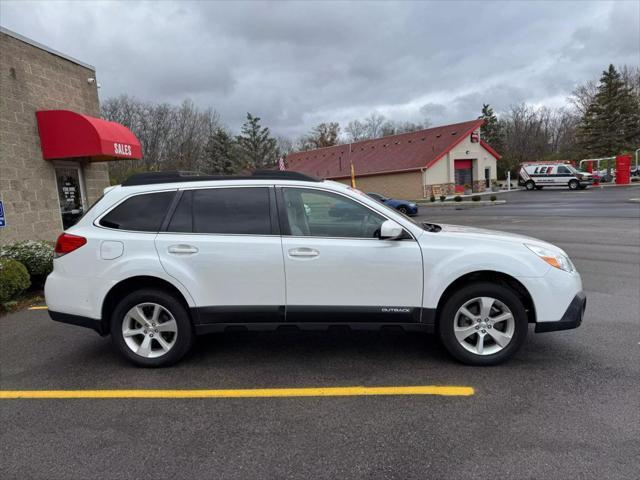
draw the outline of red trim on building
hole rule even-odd
[[[105,161],[123,159],[142,159],[141,145],[135,135],[126,127],[118,123],[108,121],[66,110],[49,110],[36,112],[42,152],[45,160],[69,158],[87,158],[92,161]]]
[[[482,147],[498,160],[502,159],[501,158],[501,155],[496,152],[488,143],[481,139],[480,143]]]
[[[465,159],[457,160],[458,159],[454,160],[454,169],[458,170],[459,169],[468,169],[472,168],[472,160],[470,159]]]

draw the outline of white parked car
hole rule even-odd
[[[134,175],[120,186],[111,187],[77,224],[58,237],[53,271],[46,280],[45,295],[52,320],[89,327],[104,335],[110,334],[119,352],[140,366],[158,366],[176,363],[190,348],[194,335],[240,326],[265,329],[294,324],[302,329],[345,324],[357,329],[395,325],[406,329],[437,332],[448,351],[457,359],[471,365],[493,365],[511,357],[524,342],[530,323],[538,333],[579,327],[586,304],[580,276],[564,251],[544,241],[512,234],[457,226],[418,223],[356,190],[336,182],[324,181],[293,172],[259,172],[250,177],[194,177],[170,172]],[[329,215],[338,206],[352,212],[347,216]]]
[[[545,187],[567,187],[572,190],[584,189],[593,183],[593,177],[590,173],[577,170],[571,165],[562,163],[554,164],[543,162],[522,165],[519,172],[519,177],[518,184],[525,187],[528,190],[540,190]]]

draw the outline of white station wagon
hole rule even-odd
[[[457,359],[471,365],[494,365],[512,356],[523,343],[531,323],[537,333],[574,328],[582,322],[586,301],[579,275],[566,253],[554,245],[532,238],[487,230],[416,222],[360,192],[342,184],[290,172],[267,171],[247,177],[208,177],[169,172],[133,175],[120,186],[111,187],[77,224],[58,237],[53,271],[46,280],[45,293],[51,319],[92,328],[102,335],[110,334],[117,349],[137,365],[151,367],[173,364],[189,351],[194,335],[222,331],[230,327],[269,329],[293,325],[305,330],[344,324],[356,329],[389,326],[437,333],[448,351]],[[350,215],[332,215],[338,208]]]

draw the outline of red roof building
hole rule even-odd
[[[501,156],[480,138],[480,130],[483,120],[479,119],[471,121],[353,143],[314,150],[289,154],[286,160],[288,170],[303,172],[323,178],[341,181],[346,183],[350,182],[351,164],[355,171],[356,185],[360,190],[373,191],[388,196],[407,198],[425,198],[432,195],[449,194],[465,189],[466,184],[475,191],[483,191],[491,187],[491,181],[496,179],[496,162]]]

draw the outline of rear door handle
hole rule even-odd
[[[294,257],[307,257],[307,258],[320,256],[319,255],[319,251],[311,248],[302,247],[302,248],[289,249],[289,256]]]
[[[190,245],[182,244],[178,244],[180,245],[172,245],[168,247],[168,251],[169,253],[178,254],[194,254],[199,252],[198,248],[194,246]]]

